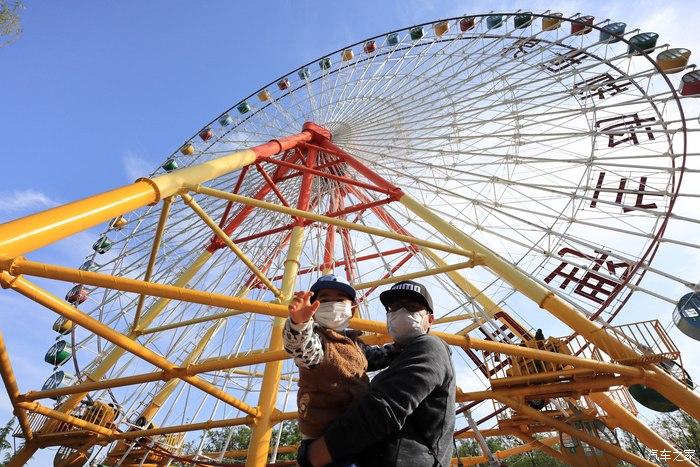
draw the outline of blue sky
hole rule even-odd
[[[335,2],[317,1],[201,2],[167,1],[135,2],[49,2],[27,1],[22,17],[24,33],[16,43],[0,49],[0,133],[3,137],[0,152],[4,175],[1,189],[0,222],[124,184],[153,170],[159,162],[211,118],[275,78],[330,51],[383,32],[458,14],[523,9],[538,12],[550,9],[570,14],[581,12],[653,28],[665,41],[694,50],[698,13],[687,11],[687,2],[636,2],[632,12],[627,1],[598,3],[585,2],[468,2],[413,0]],[[4,314],[2,330],[11,352],[22,390],[39,387],[51,371],[37,355],[49,347],[54,337],[48,332],[54,316],[2,291],[0,305]],[[85,233],[65,241],[43,253],[63,264],[74,264],[84,258],[94,237]],[[0,393],[0,423],[10,417],[5,392]],[[54,453],[41,452],[30,465],[47,465]]]

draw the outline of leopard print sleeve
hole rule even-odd
[[[314,331],[314,323],[313,318],[306,322],[299,324],[295,324],[288,318],[285,323],[283,334],[283,341],[285,350],[292,356],[297,366],[310,369],[322,361],[324,357],[324,353],[321,339],[318,333]]]

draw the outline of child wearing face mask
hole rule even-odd
[[[370,382],[366,372],[382,369],[389,365],[396,352],[395,345],[369,346],[358,339],[362,332],[346,329],[355,309],[356,291],[348,284],[338,281],[334,275],[327,275],[319,278],[312,286],[309,292],[297,292],[289,305],[290,316],[286,321],[283,332],[284,348],[292,356],[299,369],[299,376],[297,400],[300,431],[306,440],[320,437],[329,423],[348,408],[350,404],[368,391]]]

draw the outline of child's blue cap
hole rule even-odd
[[[324,289],[334,289],[342,292],[350,298],[352,302],[355,302],[356,296],[356,292],[354,288],[348,284],[337,279],[335,275],[331,274],[319,277],[317,281],[311,286],[310,291],[314,294],[311,298],[312,304],[316,299],[317,292]]]

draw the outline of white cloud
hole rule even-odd
[[[130,181],[134,181],[139,178],[149,176],[155,167],[155,163],[141,157],[133,153],[129,152],[122,158],[123,161],[125,174]]]
[[[0,212],[13,213],[23,211],[35,210],[41,208],[48,208],[56,206],[58,202],[50,198],[45,194],[39,191],[31,189],[25,190],[16,190],[9,194],[2,195],[3,202],[0,205]]]

